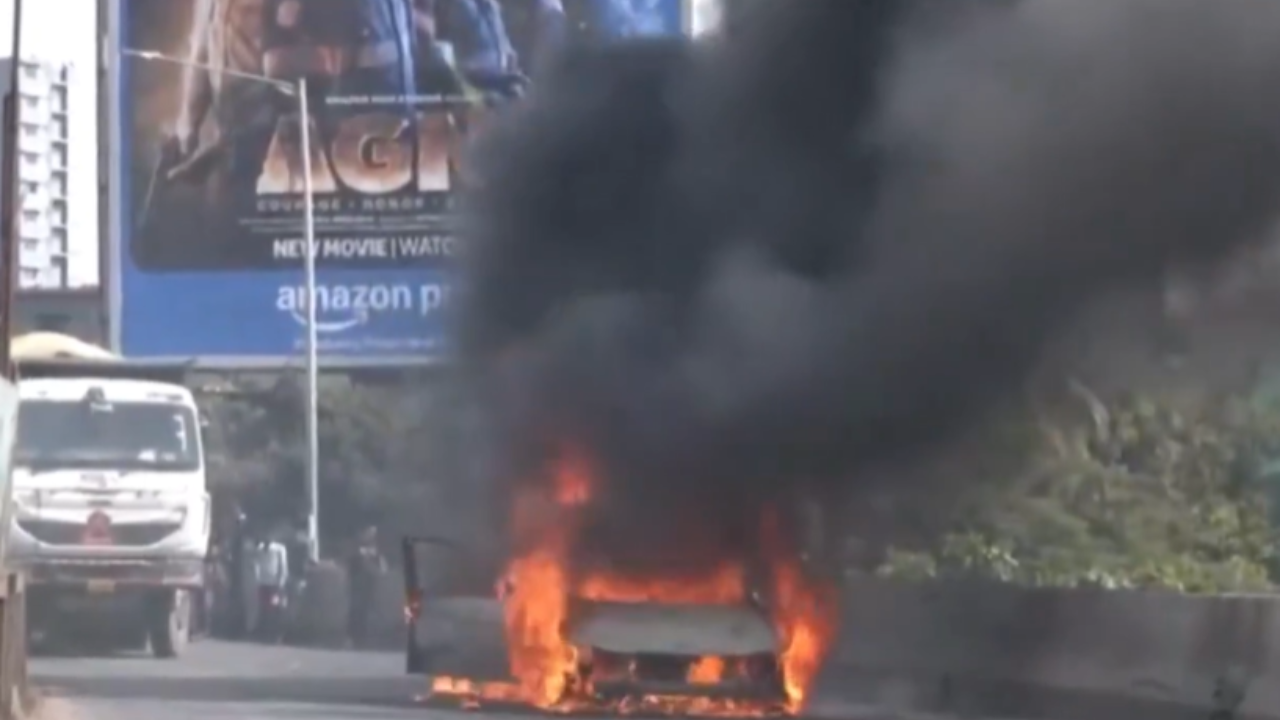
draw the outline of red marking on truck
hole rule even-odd
[[[82,539],[83,544],[99,546],[114,544],[111,530],[111,521],[109,516],[101,511],[95,511],[87,518]]]

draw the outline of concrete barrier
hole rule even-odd
[[[1280,596],[1197,596],[1163,592],[1108,591],[1097,589],[1032,589],[982,582],[899,583],[872,578],[851,579],[842,592],[840,632],[822,673],[812,709],[816,715],[850,716],[852,709],[870,706],[901,711],[960,716],[1058,720],[1228,720],[1280,720]],[[342,638],[347,606],[345,574],[339,566],[318,569],[300,613],[309,636]],[[390,650],[404,648],[401,578],[393,571],[378,580],[371,630],[380,645]]]
[[[1280,718],[1280,599],[1270,596],[1192,596],[1161,592],[1126,592],[1083,589],[1028,589],[988,583],[901,584],[868,578],[850,581],[843,596],[840,635],[820,680],[815,709],[822,714],[843,704],[865,704],[911,711],[979,716],[1092,720],[1194,717]]]
[[[345,567],[335,563],[325,561],[308,572],[306,587],[297,602],[288,633],[290,642],[307,645],[336,646],[346,642],[348,612],[350,600]],[[378,576],[374,589],[374,603],[368,628],[370,644],[374,647],[391,650],[402,650],[405,646],[405,633],[403,616],[404,596],[403,580],[398,572],[392,571]]]
[[[380,576],[374,591],[374,605],[369,628],[371,641],[379,647],[403,650],[406,644],[404,613],[404,583],[401,574],[393,571]]]
[[[323,562],[309,569],[304,590],[298,599],[287,634],[290,641],[301,644],[327,646],[340,646],[346,641],[347,617],[349,600],[346,573],[341,565],[331,562]]]

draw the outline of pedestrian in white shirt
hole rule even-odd
[[[254,579],[257,587],[258,609],[258,634],[261,639],[271,642],[280,642],[283,637],[285,626],[285,613],[287,606],[289,573],[288,558],[288,551],[284,543],[276,539],[258,542],[253,558]]]
[[[283,589],[287,587],[289,576],[288,551],[284,543],[275,539],[259,542],[254,559],[254,571],[255,581],[259,588]]]

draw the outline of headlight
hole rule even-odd
[[[33,490],[14,490],[12,496],[15,504],[25,506],[31,506],[37,504],[39,493]]]

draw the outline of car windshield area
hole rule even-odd
[[[181,405],[150,402],[108,402],[25,400],[20,404],[15,464],[37,470],[67,467],[117,469],[191,471],[200,468],[199,424],[192,409]]]

